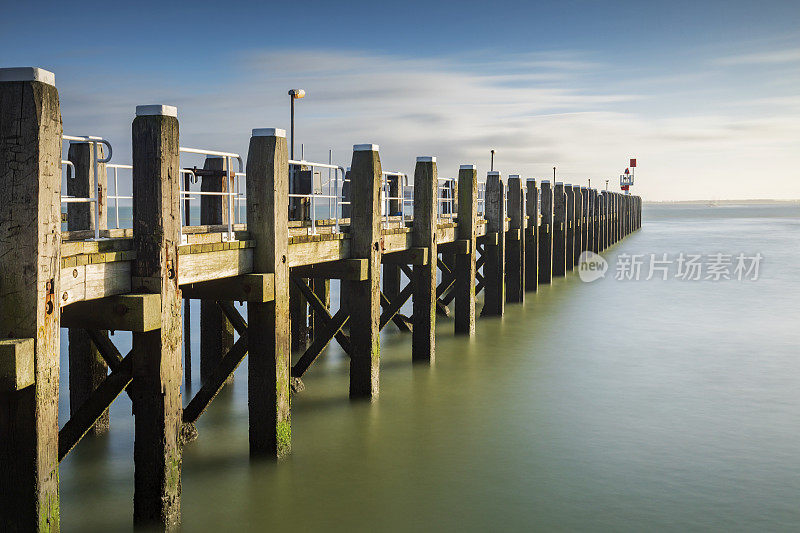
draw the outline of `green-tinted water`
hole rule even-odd
[[[800,209],[796,206],[646,207],[644,228],[607,251],[610,268],[604,280],[583,284],[574,273],[529,296],[525,305],[510,305],[503,319],[480,319],[474,340],[452,337],[452,320],[439,320],[435,367],[410,365],[410,338],[389,327],[382,344],[381,397],[375,405],[347,401],[347,362],[336,347],[307,373],[306,390],[293,401],[293,455],[280,464],[250,464],[247,445],[246,365],[198,423],[200,438],[185,449],[183,477],[183,525],[189,531],[331,530],[336,531],[493,530],[797,530],[800,526],[800,332],[796,301],[800,286]],[[130,529],[132,521],[133,439],[129,400],[121,397],[112,409],[112,433],[102,439],[86,439],[61,466],[62,526],[65,531]],[[618,254],[668,254],[673,259],[680,253],[763,254],[758,281],[614,280]],[[66,397],[66,351],[62,357],[62,397]]]

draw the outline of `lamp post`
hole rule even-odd
[[[491,152],[490,161],[490,171],[493,171],[493,166],[495,150],[493,149],[489,152]]]
[[[294,159],[294,105],[295,99],[300,99],[305,97],[305,91],[302,89],[292,89],[287,92],[290,97],[291,118],[290,123],[290,159]]]
[[[294,103],[296,99],[304,98],[306,92],[302,89],[292,89],[287,92],[290,97],[290,154],[289,159],[294,161]],[[296,169],[294,164],[289,164],[289,194],[295,194],[295,171]],[[298,202],[296,198],[290,196],[289,208],[290,220],[296,219],[298,206]]]

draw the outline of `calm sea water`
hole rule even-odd
[[[279,464],[248,462],[246,363],[197,425],[201,437],[186,447],[183,466],[183,524],[186,531],[369,531],[690,530],[795,531],[800,529],[800,337],[797,301],[800,289],[800,205],[645,206],[644,227],[603,254],[610,264],[605,279],[583,284],[574,273],[530,295],[524,305],[509,305],[504,319],[480,319],[474,340],[453,337],[451,320],[439,319],[434,367],[411,366],[410,337],[388,327],[382,341],[381,394],[377,404],[353,403],[347,400],[348,364],[336,346],[305,375],[306,390],[293,403],[293,455]],[[106,531],[131,529],[133,485],[133,422],[127,397],[120,397],[112,408],[112,432],[104,438],[85,439],[61,466],[62,528],[67,531]],[[650,253],[675,262],[680,254],[700,254],[705,269],[715,254],[762,256],[757,280],[686,280],[675,278],[677,263],[670,264],[669,280],[647,279]],[[618,267],[644,253],[641,280],[615,280]],[[62,413],[68,413],[66,351],[62,351]],[[125,349],[130,341],[118,334],[118,345]],[[200,353],[195,327],[193,352]]]

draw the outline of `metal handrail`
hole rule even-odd
[[[439,218],[443,218],[444,212],[444,206],[449,204],[451,219],[455,211],[455,188],[457,180],[454,178],[439,177],[437,182],[444,182],[445,185],[437,185],[438,192],[437,195],[437,210]],[[442,191],[450,191],[450,196],[448,197],[442,194]]]
[[[117,228],[120,228],[119,201],[121,199],[128,199],[132,200],[134,196],[122,196],[119,194],[118,181],[118,170],[120,169],[133,170],[133,165],[117,164],[107,164],[105,168],[113,170],[114,194],[113,196],[109,195],[108,199],[114,199],[115,219]]]
[[[224,158],[226,163],[225,167],[226,176],[227,180],[226,184],[229,192],[216,194],[215,195],[228,196],[228,215],[227,219],[228,223],[227,240],[230,241],[234,240],[234,233],[233,229],[234,217],[234,197],[238,195],[238,184],[234,181],[237,175],[245,175],[244,170],[244,162],[240,155],[235,153],[212,150],[183,147],[179,147],[179,152],[184,153],[201,155]],[[201,193],[190,191],[181,191],[181,201],[185,198],[190,198],[192,195],[199,196]],[[231,171],[231,159],[237,159],[239,170],[238,174]],[[196,176],[193,171],[181,169],[181,173],[185,175],[190,174],[195,177],[196,183]],[[181,230],[181,238],[183,243],[184,237]],[[236,214],[238,221],[238,210]]]
[[[383,171],[381,189],[385,210],[385,214],[384,227],[389,228],[391,214],[390,209],[391,201],[396,200],[400,202],[400,215],[404,226],[406,222],[406,211],[405,207],[406,203],[413,203],[413,199],[407,200],[405,196],[406,187],[413,190],[413,186],[409,185],[408,181],[409,179],[406,173],[387,171]],[[389,182],[388,177],[396,177],[401,178],[398,183],[399,196],[395,197],[390,196],[391,187]]]
[[[102,137],[92,136],[80,136],[62,135],[62,141],[68,141],[76,143],[89,143],[92,145],[93,155],[94,185],[93,189],[94,193],[85,199],[61,195],[61,203],[95,203],[94,220],[94,240],[99,240],[99,218],[100,214],[99,203],[99,164],[104,164],[109,162],[112,158],[113,150],[111,143]],[[106,157],[102,158],[98,157],[98,144],[104,144],[108,149],[108,153]],[[75,170],[74,165],[72,165],[73,173]]]
[[[338,234],[340,230],[339,216],[341,205],[350,203],[341,200],[341,190],[339,178],[341,174],[341,186],[345,181],[345,169],[341,166],[328,163],[319,163],[302,160],[287,160],[291,170],[291,165],[311,167],[312,171],[311,194],[303,194],[291,193],[287,196],[291,198],[309,198],[310,204],[311,234],[316,236],[316,199],[328,199],[329,215],[331,212],[331,203],[333,203],[333,217],[335,220],[335,230]],[[313,168],[329,169],[334,171],[333,186],[333,192],[330,191],[330,178],[327,183],[329,194],[317,194],[314,189],[313,182]]]

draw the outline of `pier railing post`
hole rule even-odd
[[[565,185],[558,181],[555,185],[553,193],[553,211],[554,215],[553,230],[553,268],[552,273],[553,277],[564,277],[566,273],[567,225],[567,198],[565,192]]]
[[[202,383],[206,384],[224,356],[233,345],[233,327],[216,302],[212,300],[200,300],[200,374]],[[229,189],[227,175],[228,167],[226,158],[215,156],[207,156],[204,163],[203,170],[210,171],[201,177],[201,191],[212,193],[227,193]],[[200,195],[200,225],[227,225],[229,216],[228,209],[222,207],[228,205],[228,198],[218,195]],[[233,381],[233,374],[227,380],[228,384]]]
[[[413,300],[412,357],[413,362],[433,363],[435,357],[435,342],[437,271],[438,256],[436,239],[438,204],[438,176],[436,157],[417,157],[414,176],[414,215],[412,231],[412,246],[429,249],[428,262],[424,265],[412,265]]]
[[[97,143],[95,152],[95,144],[74,141],[69,144],[68,158],[73,164],[76,174],[66,181],[68,195],[78,197],[91,197],[97,194],[99,199],[98,203],[67,203],[67,230],[85,230],[94,229],[96,208],[99,222],[98,230],[107,230],[107,171],[104,163],[97,163],[97,172],[98,191],[94,190],[95,169],[94,158],[104,158],[103,144]],[[96,388],[101,384],[108,374],[107,364],[86,332],[80,328],[68,328],[68,345],[70,414],[75,413]],[[89,432],[98,435],[108,431],[110,423],[108,409],[98,419]],[[108,336],[108,332],[98,332],[99,335]]]
[[[291,452],[290,370],[291,358],[289,311],[288,222],[289,188],[289,165],[285,130],[270,128],[254,129],[249,144],[246,168],[247,214],[248,231],[256,244],[253,255],[253,269],[255,273],[274,273],[274,301],[261,303],[248,301],[248,396],[250,457],[278,458]]]
[[[456,254],[455,259],[455,333],[473,336],[475,331],[475,288],[476,266],[476,234],[477,212],[477,173],[475,165],[460,165],[458,177],[458,224],[457,228],[458,240],[469,240],[469,250],[467,254]]]
[[[342,291],[348,294],[348,306],[350,313],[351,347],[350,370],[350,398],[376,399],[379,392],[380,332],[380,269],[382,245],[380,192],[382,180],[382,169],[377,145],[369,144],[354,145],[350,175],[351,220],[350,227],[350,253],[352,258],[369,259],[367,280],[361,281],[342,281]]]
[[[178,283],[178,247],[180,243],[180,218],[179,127],[176,108],[170,106],[149,105],[137,107],[132,126],[133,200],[133,226],[135,258],[132,265],[132,289],[136,292],[161,294],[161,328],[143,333],[133,333],[133,379],[131,396],[135,418],[134,460],[135,464],[134,523],[138,525],[174,528],[180,521],[182,446],[180,442],[182,423],[181,377],[181,295]]]
[[[506,302],[513,303],[524,303],[525,283],[525,237],[523,233],[525,229],[525,193],[520,175],[513,175],[508,178],[507,190],[509,226],[507,235],[505,275],[506,283]]]
[[[0,522],[7,531],[59,531],[58,415],[59,377],[59,323],[60,219],[62,125],[59,98],[52,73],[36,68],[0,69],[0,180],[4,188],[0,222],[0,386]]]
[[[539,197],[537,185],[535,179],[528,179],[526,189],[526,204],[525,208],[527,217],[527,226],[525,230],[525,291],[534,292],[538,290],[539,246]]]
[[[553,189],[549,180],[542,180],[541,185],[541,200],[540,205],[541,217],[541,221],[539,229],[539,255],[538,280],[540,284],[548,284],[552,282],[553,268],[553,229],[554,225],[553,194]]]
[[[486,242],[484,248],[486,259],[484,266],[485,287],[484,292],[484,306],[480,316],[502,316],[504,312],[505,296],[505,240],[506,205],[504,195],[504,183],[499,171],[490,171],[487,176],[485,196],[486,235],[496,234],[496,240]]]

